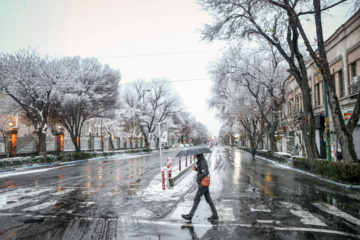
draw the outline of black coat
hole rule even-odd
[[[202,179],[206,176],[209,175],[208,165],[206,160],[207,159],[204,158],[200,159],[197,163],[197,173],[198,171],[197,182],[200,186],[201,184]]]

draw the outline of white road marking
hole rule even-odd
[[[241,227],[250,228],[271,228],[278,231],[285,231],[308,232],[333,234],[351,237],[356,238],[360,238],[360,235],[353,234],[334,230],[300,227],[288,227],[260,226],[254,226],[251,224],[224,222],[222,223],[220,222],[216,225],[222,227],[232,226],[237,227],[237,226]],[[148,220],[137,219],[125,218],[110,218],[88,217],[73,217],[77,220],[100,221],[111,221],[115,222],[115,221],[123,223],[148,224],[152,224],[168,226],[182,226],[186,225],[193,226],[196,228],[202,228],[200,227],[208,228],[213,225],[211,223],[207,224],[197,224],[199,223],[191,224],[193,223],[175,222],[164,221]],[[0,217],[19,216],[27,216],[35,218],[56,218],[56,215],[33,215],[21,213],[0,213]]]
[[[221,221],[236,221],[236,219],[233,212],[233,208],[225,206],[228,204],[221,203],[219,204],[217,204],[216,207],[219,217]]]
[[[301,222],[307,225],[325,226],[328,226],[324,223],[319,219],[314,216],[309,212],[305,211],[302,211],[290,210],[290,212],[298,217],[299,217]]]
[[[84,206],[87,207],[91,205],[95,204],[95,202],[82,202],[81,204],[83,208]]]
[[[41,189],[37,189],[33,188],[28,191],[26,191],[22,193],[13,194],[13,196],[17,198],[32,197],[45,193],[50,192],[55,190],[50,188]]]
[[[312,203],[313,205],[317,207],[321,210],[330,214],[337,215],[335,216],[341,217],[357,225],[360,225],[360,220],[346,213],[341,211],[337,208],[333,206],[326,203]]]
[[[285,202],[281,202],[281,204],[287,208],[289,208],[291,213],[298,217],[299,217],[301,222],[307,225],[326,226],[327,226],[326,224],[319,219],[317,218],[309,212],[308,211],[304,211],[300,205],[293,203]]]
[[[56,200],[52,200],[47,202],[34,206],[23,209],[23,211],[35,211],[44,209],[53,205],[56,204],[57,201]]]
[[[258,223],[265,224],[281,224],[281,222],[276,220],[257,220]]]
[[[282,205],[287,208],[295,210],[302,210],[302,207],[299,205],[294,203],[286,202],[281,202]]]
[[[189,213],[192,207],[193,203],[193,201],[184,201],[177,205],[177,206],[173,213],[170,217],[170,219],[175,219],[179,220],[180,219],[184,219],[180,216],[183,214],[185,214]]]
[[[55,196],[59,195],[63,195],[73,191],[76,189],[67,189],[65,190],[64,190],[57,192],[51,194],[51,195],[55,195]]]
[[[13,203],[9,204],[3,207],[2,209],[5,210],[20,206],[30,203],[33,203],[38,201],[38,199],[25,199],[27,200],[23,200]]]
[[[266,205],[260,204],[258,205],[250,204],[248,206],[251,211],[254,212],[270,212],[272,211],[265,206]]]
[[[156,215],[151,211],[145,208],[142,208],[132,215],[132,216],[137,217],[142,217],[147,218],[152,217],[156,217]]]

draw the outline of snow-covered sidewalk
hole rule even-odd
[[[163,190],[162,177],[160,173],[156,175],[154,179],[151,181],[149,185],[141,194],[142,201],[146,202],[157,201],[161,201],[178,200],[180,196],[184,194],[192,187],[195,182],[196,178],[196,171],[189,169],[189,170],[181,179],[177,181],[174,187],[170,188],[166,188],[166,190]],[[180,173],[179,172],[178,164],[172,168],[172,175],[175,176]],[[190,163],[188,168],[191,168]],[[185,169],[183,168],[185,172]]]
[[[196,183],[197,172],[191,169],[188,170],[180,179],[176,181],[175,186],[171,188],[166,188],[166,190],[163,190],[162,177],[160,173],[156,175],[154,179],[150,182],[149,186],[141,193],[142,201],[146,202],[157,201],[162,202],[160,201],[178,200],[181,196],[186,194],[191,187]],[[178,158],[172,160],[172,177],[174,177],[180,173],[179,168]],[[191,168],[193,163],[196,161],[193,157],[191,164],[188,156],[188,167],[185,167],[185,163],[186,159],[182,158],[181,167],[182,171],[180,172],[186,171],[187,168]],[[211,154],[204,154],[208,162]]]

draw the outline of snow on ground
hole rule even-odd
[[[151,181],[148,187],[142,192],[141,196],[143,201],[145,202],[158,201],[162,201],[177,200],[192,187],[196,180],[196,171],[190,170],[186,175],[182,177],[182,179],[175,182],[175,186],[171,188],[167,188],[166,190],[163,190],[161,174],[157,174],[155,178]],[[178,165],[175,165],[172,169],[173,176],[176,176],[178,173]]]
[[[10,177],[15,176],[29,174],[44,172],[52,170],[58,168],[56,167],[52,168],[48,168],[33,170],[19,171],[15,171],[2,173],[0,174],[0,178]]]
[[[196,180],[197,172],[190,169],[185,175],[181,177],[181,179],[176,181],[174,188],[166,188],[166,190],[163,190],[162,181],[162,177],[160,173],[156,175],[154,179],[150,183],[149,185],[141,194],[142,199],[144,202],[159,201],[180,200],[178,199],[186,193],[187,193],[190,188],[195,184],[196,184]],[[173,177],[179,174],[179,167],[178,158],[172,158],[172,175]],[[186,167],[185,166],[185,160],[182,156],[181,167],[182,171],[184,171]],[[204,154],[209,164],[210,158],[214,155],[208,154]],[[190,162],[190,157],[187,158],[188,164],[188,168],[192,168]],[[192,164],[194,163],[195,159],[192,157]]]
[[[4,208],[3,207],[7,205],[7,195],[3,196],[0,196],[0,209]]]

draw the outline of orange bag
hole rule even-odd
[[[209,187],[210,183],[210,177],[208,176],[206,176],[202,179],[201,184],[201,185],[205,187]]]

